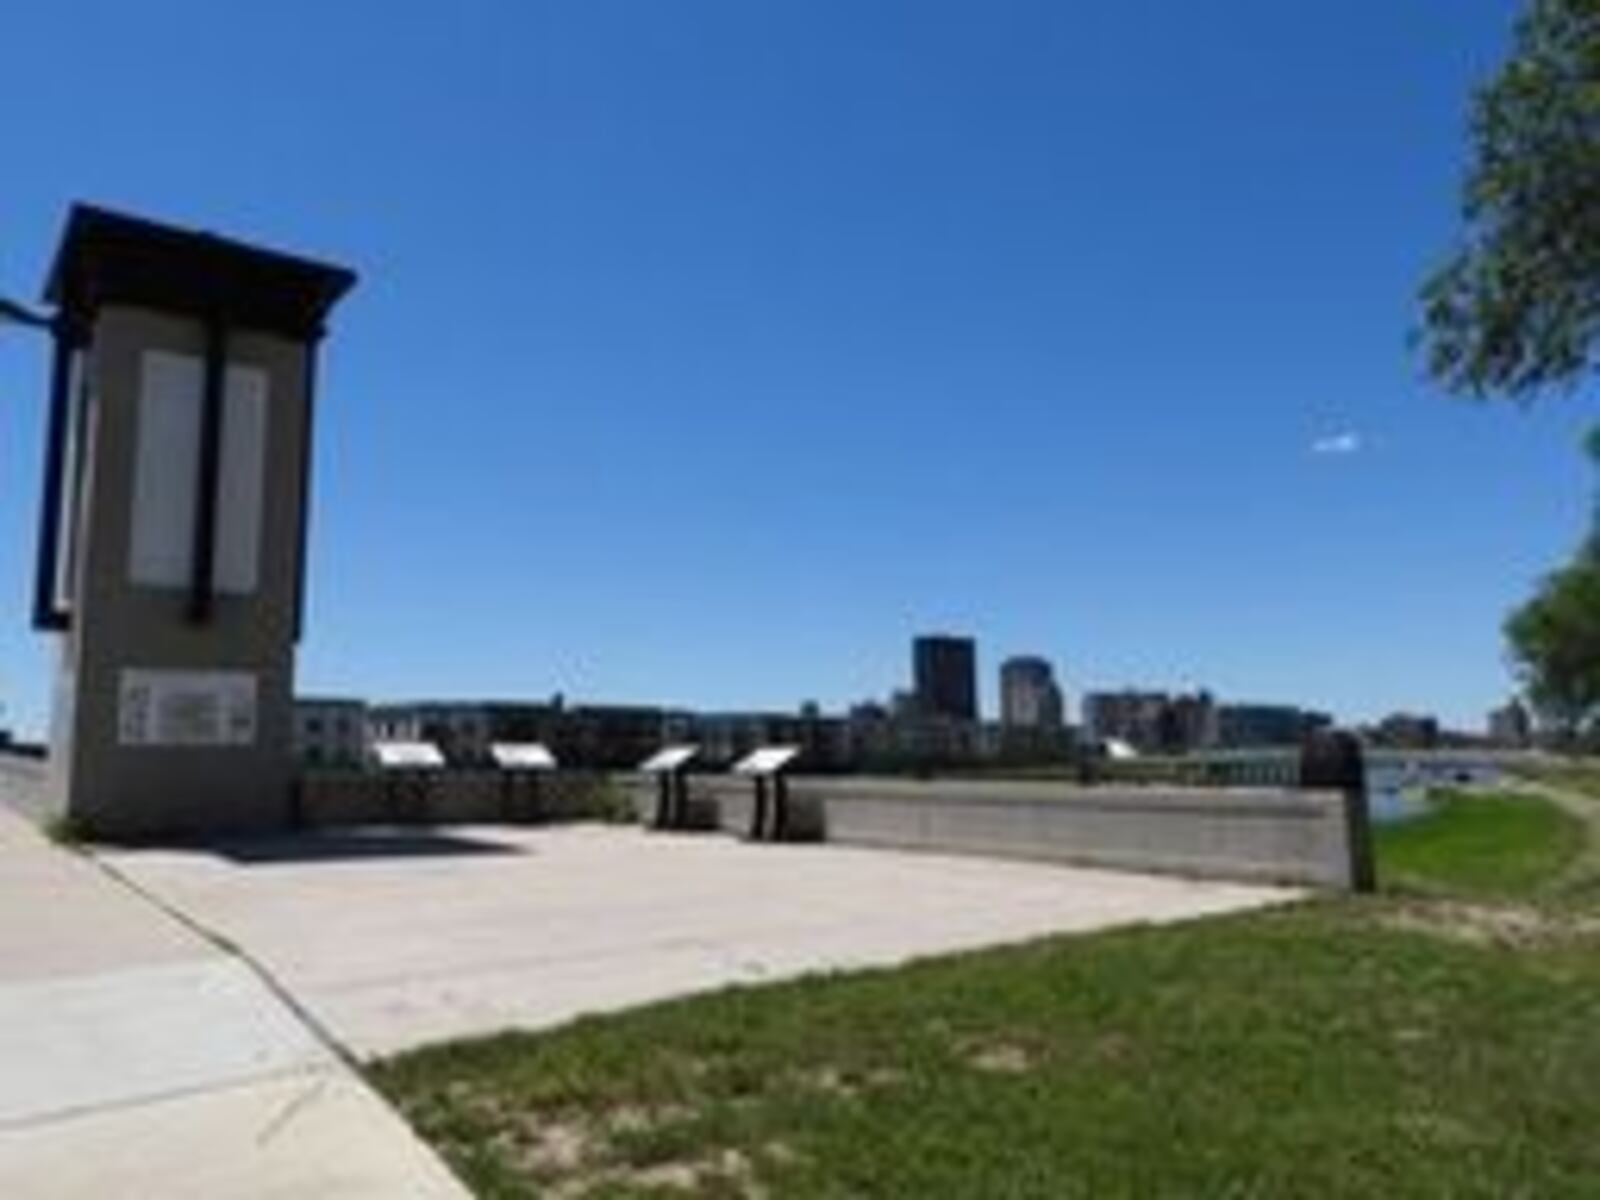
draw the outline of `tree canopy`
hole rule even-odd
[[[1515,667],[1537,712],[1569,738],[1600,735],[1600,506],[1598,502],[1588,536],[1567,565],[1545,577],[1532,597],[1508,616],[1504,630]],[[1589,454],[1600,468],[1600,432],[1597,428],[1588,439]]]
[[[1568,737],[1595,732],[1600,710],[1600,557],[1585,553],[1545,578],[1536,595],[1510,615],[1504,628],[1532,704],[1548,722],[1552,722]]]
[[[1450,389],[1480,396],[1498,394],[1525,399],[1550,386],[1575,387],[1593,375],[1600,364],[1600,0],[1533,0],[1518,25],[1513,51],[1501,70],[1475,96],[1472,117],[1474,156],[1463,194],[1464,243],[1422,288],[1423,340],[1430,374]]]

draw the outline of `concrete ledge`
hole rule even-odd
[[[43,820],[48,814],[47,794],[48,764],[44,758],[4,751],[0,751],[0,803],[5,803],[35,820]]]
[[[1055,782],[800,776],[788,780],[790,838],[891,849],[984,855],[1241,880],[1345,888],[1352,884],[1352,858],[1343,797],[1338,792],[1113,785],[1087,787]],[[513,779],[494,771],[454,770],[407,775],[354,771],[309,773],[300,782],[299,816],[304,825],[526,823],[617,817],[619,807],[647,823],[654,815],[657,794],[654,778],[568,770]],[[690,779],[690,827],[745,834],[749,827],[753,797],[751,780],[728,775],[703,775]]]
[[[1202,876],[1342,888],[1351,886],[1352,868],[1343,797],[1340,793],[1281,789],[1221,789],[1076,785],[1034,781],[914,780],[862,777],[793,777],[789,782],[792,835],[840,844],[1053,861]],[[689,800],[703,823],[741,834],[748,830],[753,793],[750,781],[727,776],[692,777]],[[629,789],[641,817],[653,811],[654,793],[646,780]]]
[[[613,785],[606,773],[567,770],[531,775],[512,775],[492,770],[457,770],[381,774],[373,770],[310,771],[299,779],[297,805],[299,823],[312,827],[370,824],[409,823],[425,824],[530,823],[604,817],[610,814],[609,792]]]

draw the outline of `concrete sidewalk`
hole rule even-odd
[[[410,1130],[243,961],[217,948],[80,856],[50,845],[29,824],[0,804],[0,1197],[464,1197],[466,1192]]]
[[[347,1046],[362,1055],[382,1055],[449,1038],[551,1026],[575,1018],[734,984],[786,979],[809,972],[888,966],[916,958],[1113,925],[1180,920],[1283,902],[1300,894],[1289,889],[1002,860],[818,845],[753,845],[720,835],[655,835],[637,827],[575,826],[330,831],[216,846],[209,850],[146,850],[111,853],[105,859],[153,894],[246,950]]]

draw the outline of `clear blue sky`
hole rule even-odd
[[[734,706],[839,705],[898,685],[917,629],[977,635],[989,705],[999,658],[1026,650],[1056,658],[1069,687],[1207,684],[1226,698],[1306,701],[1355,719],[1418,706],[1473,725],[1509,688],[1498,631],[1501,615],[1580,535],[1592,483],[1576,444],[1593,402],[1561,400],[1528,412],[1447,400],[1424,384],[1406,346],[1415,283],[1453,238],[1467,87],[1498,61],[1515,6],[1507,0],[1298,4],[1281,0],[632,2],[354,3],[81,2],[15,6],[0,38],[0,292],[35,293],[69,202],[79,197],[337,259],[363,273],[328,342],[317,449],[310,624],[301,659],[302,689],[383,696],[493,694]],[[28,629],[45,348],[15,332],[0,338],[0,690],[13,721],[36,729],[48,697],[49,645]]]

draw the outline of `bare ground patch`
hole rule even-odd
[[[1022,1046],[1000,1042],[970,1048],[965,1057],[968,1065],[977,1070],[991,1074],[1024,1074],[1034,1067],[1034,1056]]]
[[[1380,925],[1474,945],[1525,948],[1600,937],[1600,918],[1525,906],[1493,905],[1441,900],[1437,901],[1414,901],[1393,906],[1377,918]]]

